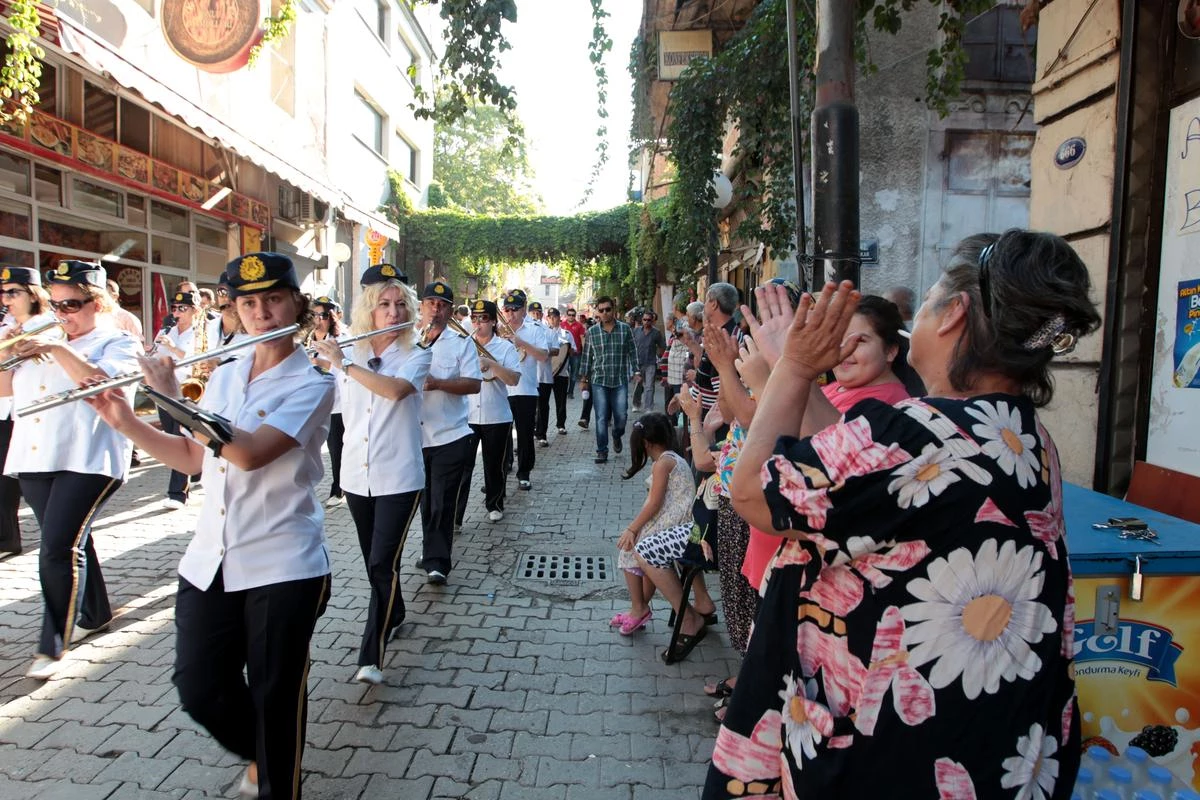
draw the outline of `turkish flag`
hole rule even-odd
[[[151,278],[152,312],[153,329],[156,333],[161,330],[163,319],[168,315],[169,308],[163,275],[152,273]]]

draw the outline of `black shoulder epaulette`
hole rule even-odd
[[[319,373],[319,374],[328,376],[332,374],[330,370],[328,370],[316,365],[313,365],[313,369]]]

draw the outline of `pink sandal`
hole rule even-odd
[[[628,613],[623,612],[618,613],[610,620],[609,625],[612,627],[619,627],[625,625],[630,618]]]
[[[624,636],[628,636],[644,628],[652,617],[652,611],[648,609],[644,616],[640,618],[636,618],[626,615],[626,619],[619,629],[620,634]]]

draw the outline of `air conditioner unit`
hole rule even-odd
[[[309,225],[321,222],[326,213],[327,205],[309,194],[289,186],[279,186],[279,217],[283,219],[298,225]]]

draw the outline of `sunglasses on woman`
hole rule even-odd
[[[188,305],[184,305],[172,305],[169,309],[173,312],[179,312],[192,311],[195,307]]]
[[[0,290],[0,295],[6,298],[13,298],[23,294],[29,294],[29,290],[24,288],[14,288],[10,289],[6,289]]]
[[[332,318],[332,313],[328,312],[318,312],[313,315],[317,319],[323,320],[327,320]]]
[[[52,300],[49,303],[53,311],[69,314],[78,313],[87,301],[76,299],[68,299],[60,301]]]

